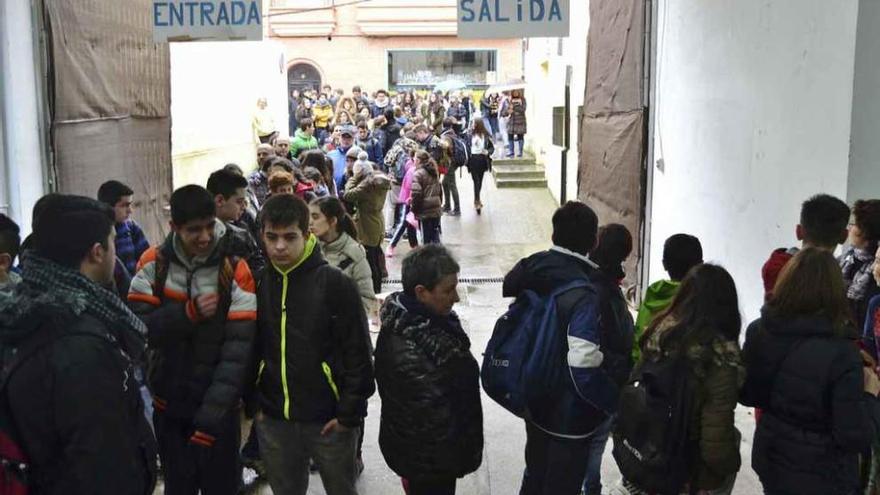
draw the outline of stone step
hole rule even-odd
[[[545,173],[543,169],[537,170],[504,170],[494,169],[493,172],[496,180],[503,179],[545,179]]]
[[[502,158],[493,160],[493,167],[496,165],[536,165],[535,156],[526,155],[520,158]]]
[[[535,164],[504,164],[496,162],[493,162],[493,171],[512,172],[544,172],[544,166]]]
[[[547,188],[547,179],[518,178],[495,178],[495,184],[497,188]]]

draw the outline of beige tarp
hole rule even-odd
[[[635,283],[639,259],[643,218],[643,183],[645,126],[643,102],[645,0],[590,0],[590,25],[584,114],[580,124],[578,197],[596,210],[602,224],[621,223],[633,233],[635,250],[626,267],[628,283]]]
[[[127,183],[135,192],[135,219],[142,224],[152,243],[158,242],[166,230],[167,220],[163,213],[171,191],[170,74],[168,44],[153,44],[150,14],[151,0],[43,0],[49,34],[50,84],[53,89],[52,120],[54,162],[59,191],[95,196],[99,185],[110,178]]]

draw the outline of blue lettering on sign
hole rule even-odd
[[[471,7],[473,0],[461,0],[461,9],[467,14],[461,18],[461,22],[471,22],[475,19],[475,14]]]
[[[459,0],[462,13],[460,22],[510,22],[510,17],[504,15],[502,7],[504,0],[463,0]],[[550,21],[563,21],[559,0],[527,0],[527,12],[524,8],[523,0],[517,0],[516,9],[516,19],[519,23],[528,20],[533,22]],[[477,14],[475,4],[479,1],[479,14]],[[252,2],[251,6],[252,14],[255,10],[255,6]],[[251,15],[249,14],[248,23],[251,19]],[[236,4],[241,2],[232,2]]]
[[[262,21],[258,2],[261,0],[225,0],[220,2],[183,0],[153,3],[153,24],[158,27],[181,26],[197,26],[248,25],[260,25]],[[462,0],[470,2],[474,0]]]
[[[158,2],[153,5],[154,22],[154,26],[168,26],[168,23],[160,20],[161,14],[161,7],[168,5],[163,2]]]

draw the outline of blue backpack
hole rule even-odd
[[[511,305],[508,310],[497,322],[486,348],[481,369],[481,379],[484,390],[493,400],[512,413],[523,418],[529,418],[529,404],[536,400],[540,400],[559,388],[564,376],[569,374],[565,358],[567,346],[567,335],[559,332],[559,321],[557,311],[557,298],[570,290],[589,287],[589,280],[583,279],[566,284],[543,297],[532,291],[524,291]]]

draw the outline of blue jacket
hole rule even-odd
[[[373,163],[381,166],[383,164],[384,160],[382,145],[376,137],[374,137],[374,133],[371,133],[366,140],[357,139],[355,145],[368,153],[369,159]]]
[[[338,147],[326,155],[333,161],[333,174],[336,187],[337,195],[341,197],[342,192],[344,191],[345,181],[346,159],[346,154],[350,148],[344,148]]]
[[[530,422],[551,435],[567,438],[583,438],[589,435],[616,411],[619,388],[603,364],[604,354],[609,351],[603,346],[599,317],[601,310],[599,294],[592,283],[589,289],[574,289],[564,294],[557,300],[560,325],[559,332],[567,340],[567,353],[558,359],[566,361],[569,372],[555,391],[556,397],[548,398],[544,407],[531,409]],[[506,275],[503,286],[503,296],[514,297],[530,289],[542,296],[577,279],[590,279],[591,273],[597,270],[595,265],[585,257],[555,246],[549,251],[540,252],[522,260]],[[622,353],[627,354],[630,349],[622,349]]]
[[[115,243],[116,251],[116,255],[130,275],[136,274],[138,262],[143,254],[150,246],[141,228],[132,220],[128,220],[122,223],[116,224],[116,238]]]

